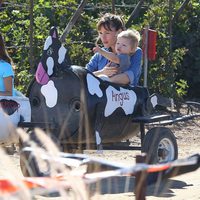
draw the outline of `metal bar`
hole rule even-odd
[[[184,102],[188,105],[195,105],[200,106],[200,103],[199,102],[189,101]]]
[[[180,117],[175,118],[170,120],[162,121],[158,123],[150,123],[153,125],[171,125],[175,123],[180,122],[187,121],[195,118],[200,117],[200,114],[195,114],[191,115],[187,115]]]
[[[165,120],[170,120],[171,118],[172,117],[168,114],[164,114],[162,115],[152,115],[139,117],[133,118],[132,122],[143,123],[150,123],[157,122]]]
[[[42,128],[50,128],[54,129],[57,127],[51,123],[47,123],[43,122],[45,123],[39,122],[19,122],[18,125],[18,127],[27,128],[33,128],[37,127]]]
[[[136,150],[140,151],[141,150],[141,146],[126,146],[122,144],[123,145],[119,146],[121,145],[115,146],[113,143],[112,146],[104,146],[104,143],[103,146],[103,150],[128,150],[126,151],[132,150]]]

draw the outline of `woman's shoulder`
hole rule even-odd
[[[137,47],[135,53],[138,52],[142,53],[142,49],[139,47]]]
[[[143,52],[141,48],[139,47],[137,47],[135,53],[134,52],[131,56],[131,58],[140,57],[142,56]]]

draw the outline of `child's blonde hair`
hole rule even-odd
[[[123,38],[129,39],[131,43],[131,45],[133,48],[137,48],[139,44],[140,40],[141,39],[140,34],[137,30],[133,29],[127,29],[127,30],[120,32],[117,37],[118,38],[122,37]]]

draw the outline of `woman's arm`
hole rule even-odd
[[[120,73],[122,74],[118,74],[112,77],[110,77],[110,81],[116,83],[126,85],[130,83],[130,80],[127,74],[125,73]]]
[[[13,82],[12,84],[13,80],[12,82],[13,77],[11,76],[3,78],[4,82],[5,89],[4,93],[3,91],[0,91],[0,95],[3,96],[12,96],[13,94],[13,87],[12,86]]]
[[[92,73],[96,76],[103,75],[105,75],[109,77],[116,75],[119,71],[119,68],[117,67],[112,67],[108,66],[111,64],[109,63],[102,69],[94,72]]]

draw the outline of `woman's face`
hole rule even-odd
[[[105,48],[109,48],[111,47],[114,51],[115,43],[116,45],[118,31],[115,30],[115,28],[112,28],[110,32],[110,30],[106,30],[102,25],[99,31],[98,30],[99,36]]]

